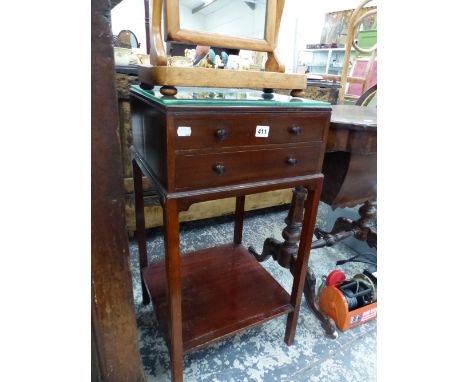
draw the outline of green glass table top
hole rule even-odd
[[[205,106],[250,106],[273,107],[305,107],[328,108],[332,105],[327,102],[289,96],[273,93],[273,99],[266,99],[261,96],[265,93],[259,90],[245,89],[217,88],[183,87],[177,87],[178,93],[174,96],[164,96],[159,91],[159,87],[155,87],[151,90],[144,90],[138,85],[130,85],[130,91],[137,93],[163,105],[180,106],[192,105]]]

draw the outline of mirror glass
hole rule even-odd
[[[265,39],[266,9],[266,0],[179,0],[179,8],[180,28],[195,31],[221,34],[235,37],[261,39]]]

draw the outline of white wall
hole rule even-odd
[[[180,25],[182,29],[197,30],[204,30],[205,26],[205,17],[200,13],[192,14],[191,8],[183,4],[179,4],[180,20]]]
[[[239,37],[255,37],[260,38],[264,35],[265,19],[265,10],[258,7],[254,10],[249,9],[243,1],[236,1],[228,0],[223,3],[219,2],[217,7],[210,8],[208,7],[201,11],[193,15],[188,7],[182,6],[181,11],[181,28],[197,30],[204,30],[208,32],[229,35]],[[194,20],[198,20],[198,24],[204,27],[192,27]],[[190,26],[188,23],[190,20]]]

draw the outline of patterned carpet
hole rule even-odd
[[[309,310],[303,297],[294,345],[288,347],[283,341],[287,316],[282,316],[257,327],[244,331],[201,350],[190,353],[184,357],[184,381],[242,382],[283,381],[305,382],[315,381],[326,382],[331,381],[364,382],[376,380],[376,342],[377,320],[370,321],[344,333],[340,332],[337,340],[326,339],[320,323]],[[168,351],[151,304],[144,306],[141,302],[141,292],[138,270],[138,258],[136,240],[131,240],[130,245],[136,313],[140,339],[140,350],[148,382],[170,381],[170,372]],[[218,244],[231,242],[233,235],[233,217],[224,217],[208,220],[181,224],[181,252],[192,251]],[[259,252],[266,237],[274,237],[281,240],[287,209],[281,207],[258,212],[246,213],[243,241],[244,246],[254,245]],[[347,263],[337,268],[335,261],[351,257],[357,253],[343,243],[339,243],[333,247],[313,250],[309,262],[318,279],[333,269],[342,269],[348,277],[360,272],[368,266],[360,263]],[[292,278],[288,270],[282,268],[270,258],[262,264],[289,293],[292,287]],[[147,232],[149,260],[153,261],[164,254],[162,233],[159,228]],[[327,205],[320,203],[317,226],[325,228],[326,217],[330,209]]]

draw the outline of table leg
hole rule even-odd
[[[169,322],[169,331],[170,335],[169,348],[171,364],[171,369],[172,381],[179,382],[183,381],[183,349],[182,326],[182,297],[181,274],[181,264],[179,244],[179,229],[178,204],[176,199],[168,199],[164,204],[163,210],[164,218],[164,229],[165,251],[166,252],[165,261],[166,275],[168,295]]]
[[[244,218],[244,214],[245,196],[243,195],[241,196],[237,196],[236,199],[235,219],[234,236],[234,244],[241,244],[242,242],[243,224]]]
[[[133,173],[134,195],[136,226],[136,233],[138,245],[139,257],[140,278],[141,282],[143,304],[147,305],[150,301],[149,295],[143,280],[142,269],[146,267],[148,262],[147,257],[146,237],[145,228],[144,205],[143,193],[142,174],[141,170],[136,161],[133,158],[132,163]]]
[[[304,216],[300,242],[295,263],[293,286],[291,296],[291,303],[294,308],[293,312],[289,313],[286,327],[285,342],[290,346],[294,341],[302,294],[303,293],[307,270],[307,266],[311,247],[313,234],[321,191],[322,185],[322,180],[320,180],[312,191],[309,187],[307,198],[305,204],[305,212]]]
[[[375,218],[377,211],[377,203],[374,201],[366,201],[359,209],[360,219],[353,221],[343,217],[337,218],[331,231],[327,232],[317,228],[315,231],[315,235],[320,239],[326,239],[338,234],[349,233],[349,235],[353,235],[357,239],[366,242],[371,248],[377,248],[377,232],[371,228],[372,222]]]
[[[292,258],[297,252],[299,239],[300,239],[305,199],[308,191],[303,187],[296,187],[293,192],[292,200],[288,214],[285,220],[286,226],[281,233],[285,241],[281,242],[274,238],[267,238],[264,243],[262,252],[261,254],[257,253],[253,247],[249,247],[249,250],[259,262],[265,261],[271,256],[280,265],[285,268],[290,268]]]
[[[286,240],[282,242],[273,238],[267,238],[264,243],[263,249],[261,254],[257,253],[253,247],[249,247],[249,250],[259,262],[265,261],[271,256],[283,267],[288,268],[294,277],[297,259],[298,243],[301,236],[301,230],[303,222],[303,216],[305,199],[308,191],[302,187],[297,187],[293,192],[293,196],[288,215],[284,222],[288,225],[283,229],[282,236]],[[315,295],[316,278],[311,268],[307,268],[306,277],[304,287],[304,294],[307,304],[314,314],[320,321],[327,335],[332,338],[337,338],[337,334],[336,327],[332,319],[323,314],[319,309],[318,302]],[[318,240],[312,243],[311,248],[319,248],[327,245],[331,245],[331,241],[341,239],[336,235],[330,238]]]

